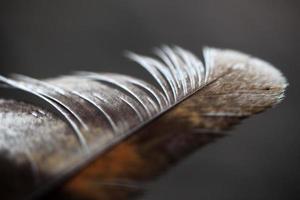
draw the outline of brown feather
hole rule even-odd
[[[103,132],[95,124],[99,125],[105,119],[96,112],[83,104],[77,105],[75,101],[69,105],[78,106],[76,110],[88,123],[89,131],[82,131],[91,153],[86,153],[78,144],[78,139],[71,129],[64,120],[59,118],[53,113],[40,107],[11,100],[1,100],[0,107],[1,130],[12,128],[5,135],[10,138],[0,138],[2,151],[1,161],[3,170],[0,170],[1,175],[12,180],[7,187],[18,192],[6,194],[11,198],[19,198],[37,191],[43,191],[60,180],[68,180],[61,188],[53,192],[49,198],[56,198],[60,196],[77,199],[126,199],[144,190],[144,183],[159,175],[179,160],[195,150],[225,135],[224,131],[230,128],[242,119],[263,111],[281,101],[287,83],[281,73],[269,64],[262,61],[234,51],[211,49],[209,60],[206,60],[206,65],[212,65],[212,70],[208,77],[207,82],[182,101],[161,113],[162,114],[140,128],[132,134],[118,136]],[[71,88],[75,90],[85,83],[93,89],[97,89],[97,82],[78,78],[60,78],[46,81],[62,88]],[[130,118],[131,113],[125,113]],[[67,179],[71,174],[73,178]],[[124,109],[119,112],[124,113]]]

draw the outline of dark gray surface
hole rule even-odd
[[[222,1],[210,0],[195,0],[187,1],[171,0],[89,1],[62,0],[58,1],[0,1],[0,74],[16,72],[36,77],[50,77],[76,70],[113,71],[137,74],[142,74],[121,56],[124,50],[128,49],[144,53],[148,52],[153,47],[163,43],[180,45],[200,55],[204,45],[237,49],[266,59],[283,71],[290,83],[286,100],[277,108],[246,121],[233,131],[233,135],[207,147],[199,151],[176,167],[169,173],[151,185],[149,191],[143,199],[207,199],[211,200],[230,199],[273,199],[300,199],[300,138],[299,107],[300,97],[299,92],[300,82],[299,78],[300,48],[300,3],[296,0],[226,0]]]

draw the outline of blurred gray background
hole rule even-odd
[[[127,49],[142,53],[149,53],[152,48],[163,43],[180,45],[201,56],[201,48],[206,45],[211,46],[236,49],[252,54],[269,61],[279,68],[287,77],[290,84],[285,101],[274,109],[246,121],[232,131],[233,135],[206,147],[195,153],[157,181],[151,184],[149,190],[142,199],[147,200],[153,199],[226,200],[238,199],[247,200],[263,200],[300,199],[300,107],[299,80],[300,46],[300,2],[296,0],[181,0],[130,0],[126,1],[100,0],[96,1],[62,0],[56,1],[32,0],[0,0],[0,74],[7,74],[14,72],[42,78],[68,73],[75,70],[109,71],[144,75],[132,68],[133,64],[122,57],[122,53]]]

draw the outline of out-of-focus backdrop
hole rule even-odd
[[[109,71],[144,75],[122,56],[124,50],[131,50],[142,53],[149,53],[153,47],[162,44],[178,44],[201,56],[201,48],[206,45],[211,46],[236,49],[252,54],[271,62],[285,74],[290,84],[285,101],[274,109],[246,121],[232,131],[233,135],[208,146],[195,153],[160,179],[150,184],[144,200],[156,199],[223,200],[241,199],[246,200],[265,200],[300,199],[300,89],[300,9],[300,2],[296,0],[149,0],[131,0],[125,1],[117,0],[63,0],[57,1],[33,0],[0,0],[0,74],[20,73],[40,78],[45,78],[63,74],[78,70]]]

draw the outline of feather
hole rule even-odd
[[[143,190],[145,182],[158,175],[194,150],[225,135],[225,131],[241,120],[275,105],[282,100],[287,83],[282,74],[269,63],[236,51],[211,48],[203,48],[204,65],[193,53],[179,47],[162,46],[154,51],[158,59],[129,52],[126,56],[141,65],[152,76],[156,83],[151,84],[139,79],[121,74],[86,72],[77,72],[72,75],[46,80],[39,80],[22,75],[15,74],[8,77],[0,76],[2,92],[0,103],[0,161],[1,185],[5,185],[4,197],[15,199],[39,195],[63,180],[68,182],[51,194],[56,198],[61,194],[84,199],[124,199]]]

